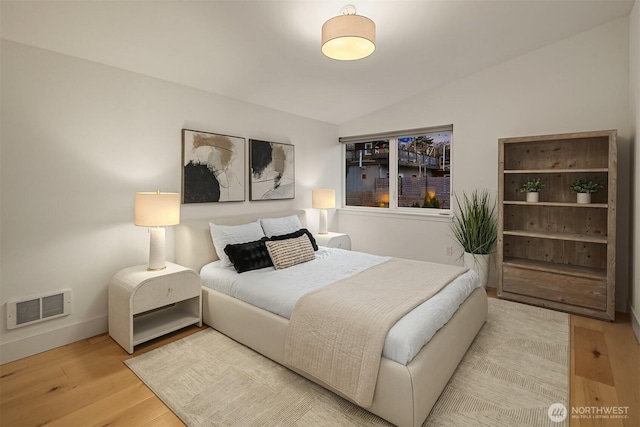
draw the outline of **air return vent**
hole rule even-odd
[[[7,302],[7,329],[12,329],[43,321],[52,319],[71,314],[72,308],[72,294],[71,290],[67,289],[53,293],[49,293],[13,301]]]

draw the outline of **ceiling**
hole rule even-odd
[[[365,0],[229,1],[1,1],[0,24],[2,38],[62,53],[325,122],[341,124],[419,93],[471,74],[617,18],[629,15],[634,0],[501,0],[416,0],[369,1]],[[357,13],[373,19],[377,26],[377,48],[373,55],[360,61],[345,62],[328,59],[320,52],[320,30],[324,21],[339,14],[341,8],[348,3],[356,4]]]

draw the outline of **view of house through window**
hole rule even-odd
[[[398,207],[430,208],[445,209],[450,209],[451,132],[398,138],[398,168],[397,197]]]
[[[346,206],[383,207],[389,207],[389,140],[346,144]]]
[[[390,208],[450,209],[451,185],[450,186],[451,165],[452,126],[445,126],[431,132],[418,133],[408,136],[399,132],[400,136],[360,142],[357,137],[340,139],[345,142],[345,184],[346,206]]]

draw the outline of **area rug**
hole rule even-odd
[[[207,329],[126,361],[127,365],[187,426],[386,426],[390,424],[296,374],[212,329]],[[569,318],[567,314],[491,298],[487,320],[426,420],[424,426],[568,426],[568,420],[559,423],[551,420],[548,408],[555,403],[569,404]]]

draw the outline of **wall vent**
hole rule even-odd
[[[72,293],[70,289],[54,292],[7,302],[7,329],[12,329],[68,315],[72,313]]]

